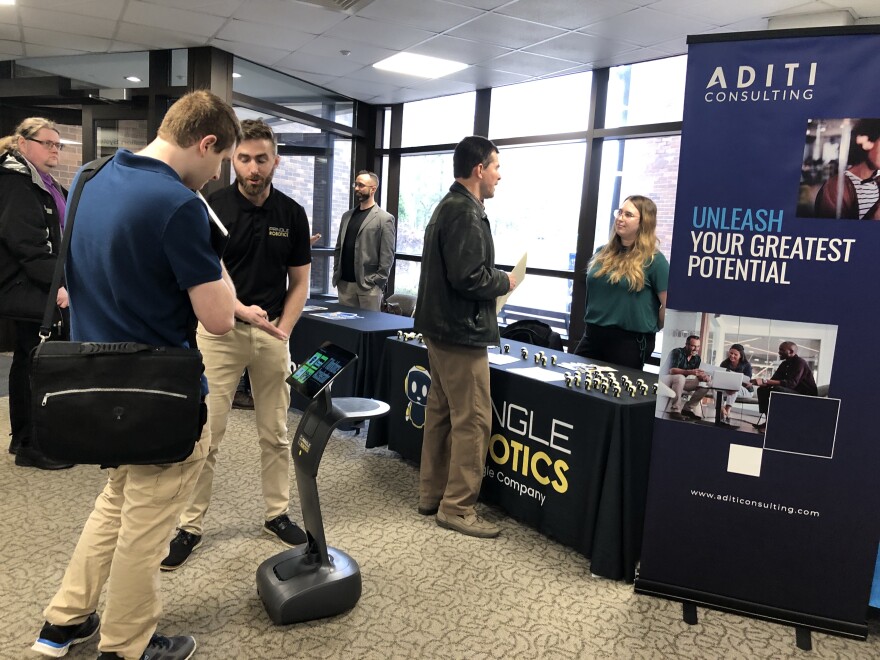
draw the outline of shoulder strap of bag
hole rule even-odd
[[[57,259],[51,287],[40,329],[39,335],[42,343],[46,341],[50,335],[52,322],[57,294],[63,275],[65,262],[74,223],[75,213],[84,184],[98,172],[112,157],[111,155],[90,162],[83,166],[77,183],[70,197],[70,202],[67,207],[64,232],[61,245]]]

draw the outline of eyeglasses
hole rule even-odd
[[[29,141],[35,142],[45,147],[46,149],[51,150],[54,148],[59,150],[59,151],[63,150],[65,145],[62,143],[49,140],[38,140],[34,138],[25,138]]]
[[[640,216],[631,212],[620,209],[616,209],[613,213],[614,217],[622,216],[629,220],[636,219]]]
[[[356,182],[353,184],[353,188],[368,188],[372,186],[372,184],[365,184],[360,182]]]

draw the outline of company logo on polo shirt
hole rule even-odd
[[[704,100],[709,103],[740,102],[763,102],[812,100],[818,69],[818,62],[788,62],[780,64],[769,63],[758,65],[741,65],[737,67],[716,66],[708,79],[705,89]]]
[[[269,236],[280,237],[288,238],[289,234],[289,228],[275,227],[270,226],[268,229]]]

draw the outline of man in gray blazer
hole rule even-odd
[[[345,305],[379,311],[383,294],[394,259],[396,235],[393,216],[375,204],[374,196],[379,184],[379,179],[375,173],[363,170],[358,173],[353,186],[355,197],[359,204],[343,214],[334,254],[334,268],[332,281],[338,292],[339,302]]]

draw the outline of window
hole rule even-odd
[[[608,140],[603,143],[599,202],[594,244],[598,248],[606,243],[611,229],[612,214],[628,196],[636,194],[650,197],[658,207],[657,232],[661,252],[669,259],[674,216],[680,142],[680,135],[655,138],[643,138],[624,140]]]
[[[657,234],[660,250],[669,260],[674,216],[680,142],[680,135],[657,138],[641,138],[625,140],[608,140],[603,143],[600,183],[600,193],[594,240],[594,247],[598,248],[607,243],[612,224],[612,214],[628,196],[637,194],[649,197],[657,204]],[[659,354],[664,348],[663,344],[664,334],[662,330],[656,336],[654,355]]]
[[[686,55],[612,68],[610,72],[606,109],[605,127],[616,127],[675,121],[682,121],[686,66]]]
[[[533,145],[502,148],[499,153],[500,171],[502,178],[497,187],[495,197],[486,201],[486,210],[492,227],[498,263],[517,264],[524,251],[528,253],[528,266],[532,267],[565,271],[570,269],[570,256],[576,249],[586,146],[584,141],[568,143]]]
[[[416,296],[418,293],[418,289],[421,263],[417,261],[401,260],[395,261],[395,293],[401,293]]]
[[[464,137],[473,134],[475,105],[475,92],[466,93],[407,103],[403,106],[402,147],[440,144],[457,143]]]
[[[582,131],[587,130],[592,73],[588,72],[496,88],[492,90],[489,135],[492,139]]]
[[[453,173],[452,153],[405,156],[401,158],[400,175],[400,190],[398,208],[397,253],[421,256],[425,229],[436,206],[447,192],[454,180]],[[397,288],[395,283],[395,291],[404,292]]]

